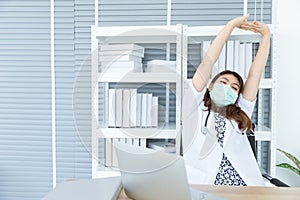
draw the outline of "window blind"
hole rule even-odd
[[[0,100],[0,199],[11,200],[28,200],[41,199],[46,193],[52,189],[52,155],[51,110],[50,43],[50,1],[37,0],[33,1],[13,0],[3,0],[0,4],[0,92],[1,95]]]

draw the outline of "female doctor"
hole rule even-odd
[[[185,116],[183,113],[183,156],[185,160],[188,178],[190,184],[240,185],[244,186],[249,185],[259,186],[264,184],[260,171],[247,138],[245,132],[252,129],[252,124],[250,119],[254,108],[260,81],[268,57],[270,45],[270,31],[267,25],[258,21],[248,22],[249,15],[238,17],[228,22],[218,34],[207,51],[205,56],[195,73],[192,80],[192,90],[195,95],[195,103],[187,103],[183,100],[184,104],[195,105],[190,111],[185,110]],[[207,89],[205,89],[211,74],[214,64],[217,60],[224,45],[235,27],[261,34],[261,41],[256,55],[248,73],[247,79],[245,83],[239,74],[228,70],[219,73],[213,78]],[[187,97],[190,102],[191,98]]]

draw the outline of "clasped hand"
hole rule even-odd
[[[244,30],[248,30],[253,32],[255,33],[259,33],[263,36],[268,36],[270,35],[270,31],[268,26],[265,23],[256,21],[250,22],[248,20],[250,16],[248,13],[246,16],[243,16],[237,17],[231,20],[229,23],[233,24],[233,26]]]

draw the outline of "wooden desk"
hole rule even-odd
[[[280,187],[261,187],[245,186],[247,187],[241,186],[227,186],[205,185],[191,185],[192,188],[198,189],[205,192],[211,193],[230,200],[285,200],[283,199],[292,200],[299,200],[300,198],[300,187],[293,188],[293,187],[288,188]],[[124,190],[121,190],[118,200],[129,200],[131,199],[125,196]]]

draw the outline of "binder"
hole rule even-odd
[[[142,94],[138,93],[137,94],[137,100],[136,115],[136,125],[137,127],[141,127],[141,121],[142,105]]]
[[[141,46],[134,43],[129,43],[125,44],[115,44],[101,45],[100,47],[100,51],[105,51],[122,50],[134,50],[143,49],[145,48]]]
[[[252,64],[252,54],[253,56],[252,49],[252,43],[246,43],[245,54],[245,78],[249,77],[248,76],[248,73],[250,68]]]
[[[158,97],[156,96],[154,97],[152,97],[152,105],[151,120],[151,126],[153,127],[157,127],[158,125]]]
[[[233,71],[234,59],[234,41],[232,40],[228,40],[227,43],[226,48],[227,46],[226,55],[226,69],[229,70]]]
[[[205,56],[206,55],[211,43],[211,41],[203,41],[202,50],[202,60]]]
[[[133,145],[136,146],[140,146],[139,142],[139,138],[133,138]]]
[[[237,73],[239,73],[243,79],[244,77],[245,79],[245,47],[246,47],[245,43],[241,43],[239,47],[239,63]]]
[[[112,141],[113,141],[112,150],[112,167],[118,167],[118,162],[115,148],[114,147],[116,143],[120,141],[120,139],[118,138],[113,138]]]
[[[152,117],[151,113],[152,109],[152,93],[148,93],[147,96],[147,103],[146,108],[147,106],[146,110],[147,108],[146,113],[147,111],[146,116],[146,127],[151,127],[152,122],[151,124]]]
[[[122,127],[122,123],[123,107],[122,109],[123,105],[123,90],[121,89],[116,89],[116,127]]]
[[[226,43],[225,43],[223,48],[220,54],[218,61],[218,71],[220,72],[225,70],[226,68]]]
[[[142,127],[146,127],[147,125],[147,93],[143,93],[142,95],[141,110],[141,125]]]
[[[108,94],[108,127],[115,127],[116,125],[116,90],[114,89],[109,89]]]
[[[233,69],[236,73],[238,71],[239,61],[239,52],[240,42],[239,40],[235,40],[234,43],[234,58]]]
[[[105,166],[107,167],[111,167],[112,165],[112,143],[110,138],[106,138],[105,141]]]
[[[122,127],[127,128],[130,126],[130,90],[128,89],[123,89],[123,108],[122,106],[123,111],[122,114],[123,112],[122,119]]]
[[[137,125],[137,89],[130,89],[130,127],[136,127]]]

